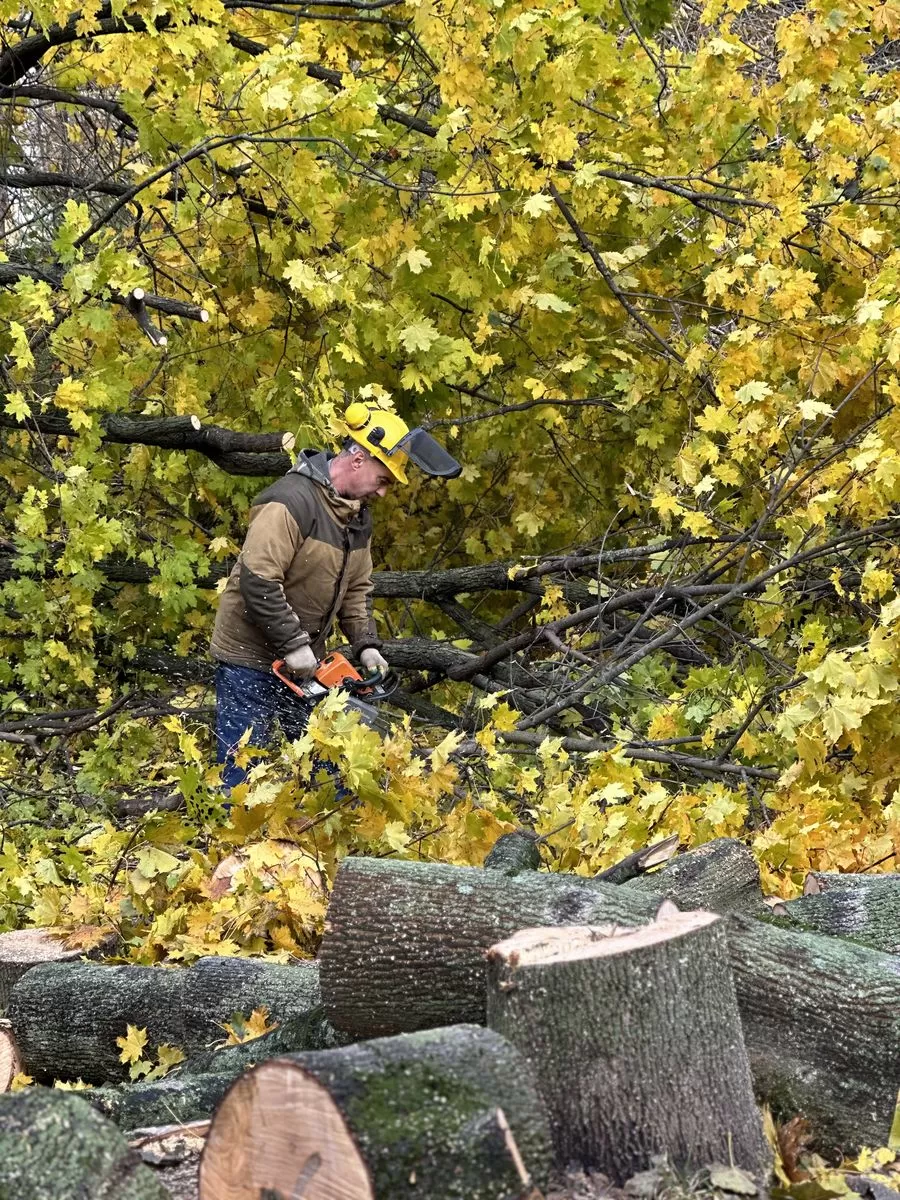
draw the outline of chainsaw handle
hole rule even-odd
[[[272,664],[272,671],[284,684],[298,695],[302,699],[308,703],[308,698],[297,684],[293,680],[290,675],[285,673],[286,669],[285,664],[283,659],[276,659]]]
[[[359,691],[373,687],[383,683],[387,677],[388,672],[376,671],[369,675],[358,680],[347,680],[344,685],[348,690],[355,694]]]

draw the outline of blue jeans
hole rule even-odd
[[[217,762],[226,764],[222,776],[223,789],[228,791],[245,780],[249,769],[234,764],[234,748],[247,729],[251,728],[249,744],[263,749],[273,741],[273,728],[276,717],[287,740],[296,740],[305,731],[312,706],[305,703],[272,673],[220,662],[216,668],[216,724]],[[319,764],[327,769],[329,764]]]

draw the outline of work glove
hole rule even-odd
[[[304,679],[312,678],[318,665],[317,660],[309,644],[305,644],[290,652],[284,656],[284,666],[293,674]]]
[[[369,676],[377,671],[385,675],[389,670],[389,665],[387,661],[379,651],[373,647],[365,648],[360,654],[359,659],[361,665]]]

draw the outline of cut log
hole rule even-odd
[[[659,898],[574,877],[525,872],[510,878],[494,871],[387,859],[346,858],[338,870],[320,954],[322,991],[327,1015],[335,1027],[360,1039],[468,1021],[485,1023],[485,963],[483,954],[493,943],[525,926],[620,922],[633,926],[652,920],[659,905]]]
[[[542,864],[536,836],[526,831],[519,830],[504,834],[499,837],[483,862],[484,868],[498,871],[510,877],[525,871],[538,870]]]
[[[758,1096],[769,1103],[777,1120],[787,1120],[798,1114],[809,1119],[817,1149],[824,1153],[855,1154],[863,1146],[886,1146],[891,1131],[900,1079],[900,958],[836,938],[781,929],[738,914],[728,918],[728,937],[731,963],[746,1046]]]
[[[237,1045],[212,1049],[194,1054],[176,1068],[177,1075],[217,1073],[231,1073],[234,1078],[250,1067],[267,1059],[293,1052],[330,1049],[347,1044],[349,1039],[337,1031],[325,1017],[323,1005],[305,1013],[285,1020],[269,1033]]]
[[[20,979],[11,995],[9,1017],[24,1069],[39,1082],[79,1079],[97,1084],[128,1079],[128,1066],[120,1062],[116,1038],[124,1035],[129,1024],[146,1030],[149,1049],[165,1043],[182,1049],[188,1057],[208,1049],[224,1037],[221,1026],[239,1012],[247,1016],[255,1009],[266,1005],[270,1020],[307,1019],[321,1003],[317,964],[286,965],[236,958],[205,958],[188,968],[108,966],[82,962],[37,966]]]
[[[130,1131],[148,1124],[166,1124],[210,1118],[240,1073],[238,1070],[219,1073],[211,1073],[170,1076],[151,1082],[140,1082],[112,1087],[92,1088],[84,1093],[85,1099],[95,1108],[124,1130]]]
[[[46,929],[24,929],[0,934],[0,1017],[5,1013],[12,989],[21,976],[40,963],[78,960],[84,953],[79,949],[65,950],[62,937]]]
[[[872,888],[877,889],[892,881],[895,886],[900,886],[900,873],[882,873],[878,874],[862,873],[847,873],[812,871],[807,874],[804,886],[804,895],[813,895],[836,890],[860,889],[865,890]]]
[[[368,1042],[327,1052],[303,1054],[268,1061],[241,1077],[231,1090],[213,1120],[200,1168],[200,1200],[257,1200],[261,1197],[322,1196],[353,1200],[519,1200],[523,1183],[497,1110],[502,1110],[527,1171],[541,1186],[550,1166],[550,1139],[545,1110],[521,1056],[497,1033],[471,1026],[458,1026]]]
[[[842,888],[830,887],[818,894],[810,893],[780,906],[772,919],[782,925],[848,939],[870,947],[892,953],[900,953],[900,883],[891,878],[875,878],[870,883]]]
[[[13,1080],[17,1074],[21,1072],[22,1066],[9,1023],[5,1021],[0,1021],[0,1094],[8,1091]]]
[[[169,1194],[114,1126],[74,1093],[33,1087],[17,1094],[0,1096],[0,1196],[24,1200],[82,1200],[86,1197],[101,1197],[105,1200],[170,1200]]]
[[[594,876],[594,880],[612,884],[622,884],[637,878],[653,868],[669,861],[677,852],[679,844],[679,835],[673,835],[663,840],[634,852],[613,865]]]
[[[682,909],[706,909],[721,913],[744,910],[755,911],[763,904],[759,867],[749,849],[737,839],[720,838],[677,856],[658,872],[642,876],[625,884],[625,888],[651,891],[670,898]]]
[[[332,1048],[346,1042],[324,1018],[324,1011],[320,1006],[307,1015],[287,1020],[272,1032],[238,1045],[202,1052],[193,1056],[162,1080],[91,1089],[85,1096],[92,1104],[122,1127],[129,1130],[150,1123],[163,1124],[192,1121],[211,1116],[230,1086],[244,1071],[260,1062],[291,1052]]]
[[[720,918],[708,912],[679,913],[676,909],[638,930],[585,927],[523,930],[488,951],[488,1023],[521,1051],[547,1104],[557,1164],[597,1168],[618,1184],[651,1167],[654,1156],[665,1155],[674,1168],[690,1172],[714,1162],[731,1162],[750,1172],[765,1187],[773,1161],[755,1101],[728,959],[728,949]]]

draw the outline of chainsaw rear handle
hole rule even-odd
[[[367,689],[384,683],[388,676],[389,672],[376,671],[372,674],[358,680],[346,680],[342,686],[352,694],[356,695]]]

